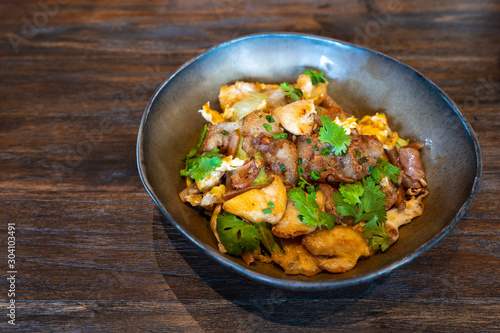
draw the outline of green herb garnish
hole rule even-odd
[[[269,132],[272,130],[272,126],[266,123],[262,125],[264,126],[263,127]]]
[[[316,192],[314,191],[310,192],[308,196],[302,189],[298,188],[293,188],[288,191],[288,197],[294,201],[294,205],[296,206],[300,213],[299,218],[302,222],[309,225],[328,228],[330,230],[334,227],[335,221],[335,217],[327,213],[320,211],[318,205],[315,200],[316,198]]]
[[[383,177],[387,177],[394,182],[397,182],[400,172],[399,168],[393,165],[386,159],[379,158],[378,161],[377,165],[376,165],[370,170],[372,176],[378,183]]]
[[[320,134],[318,138],[321,142],[325,143],[329,143],[333,148],[335,155],[338,156],[346,153],[347,149],[351,142],[343,126],[339,126],[328,117],[325,116],[321,116],[321,121],[323,126],[320,129]]]
[[[182,170],[180,172],[181,175],[194,179],[195,181],[199,181],[203,179],[207,176],[218,167],[222,164],[222,159],[223,155],[218,153],[219,149],[215,149],[210,152],[205,152],[198,156],[190,158],[186,160],[186,167]]]
[[[315,85],[322,82],[327,82],[327,81],[324,77],[323,69],[320,74],[319,73],[313,70],[305,70],[304,73],[305,74],[309,75],[311,78],[311,82]]]
[[[285,95],[289,96],[293,102],[295,102],[301,100],[304,96],[302,90],[295,88],[290,84],[286,82],[282,82],[284,83],[281,83],[280,88],[283,92],[284,90]]]
[[[236,256],[241,256],[245,252],[253,252],[260,246],[261,235],[256,227],[238,218],[235,215],[225,212],[217,216],[217,229],[219,236],[221,242],[228,251],[229,254]]]

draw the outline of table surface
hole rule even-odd
[[[0,330],[114,332],[206,331],[210,332],[261,331],[433,331],[472,332],[500,330],[499,254],[500,190],[500,1],[490,1],[268,1],[218,0],[214,2],[191,0],[178,1],[44,0],[4,0],[0,5],[2,16],[0,27],[0,144],[1,292]],[[159,216],[159,211],[143,188],[136,168],[135,141],[143,110],[157,85],[184,63],[214,45],[247,34],[275,31],[308,33],[360,44],[395,58],[415,68],[441,87],[459,106],[474,129],[482,149],[484,165],[480,191],[471,207],[451,232],[429,251],[383,278],[360,286],[324,292],[296,292],[267,287],[243,277],[214,262]],[[7,271],[7,225],[15,225],[15,297],[8,296]],[[15,327],[8,323],[6,307],[11,298],[16,300]]]

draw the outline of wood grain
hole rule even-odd
[[[500,134],[500,2],[496,0],[396,1],[273,1],[222,0],[211,3],[197,0],[163,1],[62,0],[55,6],[56,1],[6,0],[0,4],[2,19],[0,25],[0,209],[2,244],[0,268],[4,277],[7,271],[7,223],[17,224],[16,327],[7,324],[5,309],[0,324],[1,331],[70,332],[166,332],[274,331],[278,332],[345,331],[373,332],[387,331],[500,332],[499,252],[500,248]],[[233,273],[207,257],[161,217],[140,182],[135,161],[136,136],[143,110],[157,85],[187,61],[213,46],[241,35],[278,31],[309,33],[360,44],[391,56],[417,69],[444,90],[460,106],[479,138],[483,156],[483,179],[478,197],[456,227],[431,250],[385,277],[368,284],[321,293],[292,292],[263,286]],[[0,305],[3,310],[8,303],[6,278],[1,278]],[[52,3],[52,7],[41,8],[40,3]]]

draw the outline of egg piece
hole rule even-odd
[[[336,117],[334,121],[337,125],[344,127],[344,129],[347,135],[350,135],[353,129],[354,130],[358,130],[359,128],[359,126],[357,122],[355,121],[358,120],[354,117],[351,117],[347,118],[343,121],[338,118],[340,117]]]
[[[213,171],[207,176],[200,181],[196,181],[196,185],[200,191],[204,193],[208,192],[215,186],[219,185],[222,177],[226,171],[232,171],[243,165],[245,162],[245,160],[237,158],[232,158],[231,156],[227,156],[222,159],[222,164]]]
[[[207,121],[213,124],[220,123],[218,122],[223,122],[226,120],[223,115],[216,111],[211,109],[210,106],[210,102],[208,102],[203,105],[202,109],[198,111]]]
[[[373,116],[365,116],[358,122],[359,128],[358,133],[364,135],[374,135],[384,144],[384,149],[391,150],[397,142],[398,138],[398,133],[392,131],[389,127],[387,120],[386,115],[382,113],[378,113]]]
[[[313,101],[309,100],[300,100],[272,110],[272,114],[278,116],[283,127],[292,134],[299,135],[307,135],[311,133],[314,125],[314,116],[316,113],[315,107]]]
[[[306,74],[302,74],[298,77],[297,82],[293,87],[300,89],[303,93],[305,98],[313,101],[315,105],[321,104],[327,95],[327,88],[328,82],[323,82],[315,84],[316,85],[312,84],[311,77]]]
[[[223,204],[223,209],[228,212],[241,217],[253,223],[267,222],[275,225],[283,216],[286,208],[287,200],[286,188],[280,176],[275,175],[272,183],[268,186],[261,189],[253,189],[234,197]],[[270,201],[274,206],[270,208]]]

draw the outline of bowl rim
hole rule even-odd
[[[478,193],[481,181],[483,164],[480,146],[477,137],[465,116],[459,108],[444,91],[417,70],[396,59],[369,48],[332,38],[300,33],[276,32],[278,33],[264,33],[252,34],[230,40],[212,47],[186,62],[181,66],[168,78],[161,83],[151,97],[142,116],[137,136],[136,155],[138,171],[142,182],[146,190],[164,217],[192,242],[218,262],[251,279],[265,284],[274,287],[306,291],[315,291],[340,288],[368,282],[387,274],[397,268],[408,263],[429,249],[441,239],[458,223],[472,203]],[[360,276],[356,275],[342,280],[310,281],[289,279],[269,276],[265,274],[255,271],[232,260],[222,253],[199,240],[186,229],[179,224],[159,199],[147,177],[144,158],[143,143],[144,130],[152,105],[159,94],[170,81],[191,64],[209,55],[219,49],[250,40],[270,38],[296,38],[312,40],[324,43],[329,43],[367,52],[394,62],[414,72],[425,84],[430,85],[451,108],[460,119],[472,141],[475,155],[475,165],[476,171],[473,184],[468,197],[451,221],[442,230],[420,246],[410,254],[394,262],[381,267],[366,275]]]

